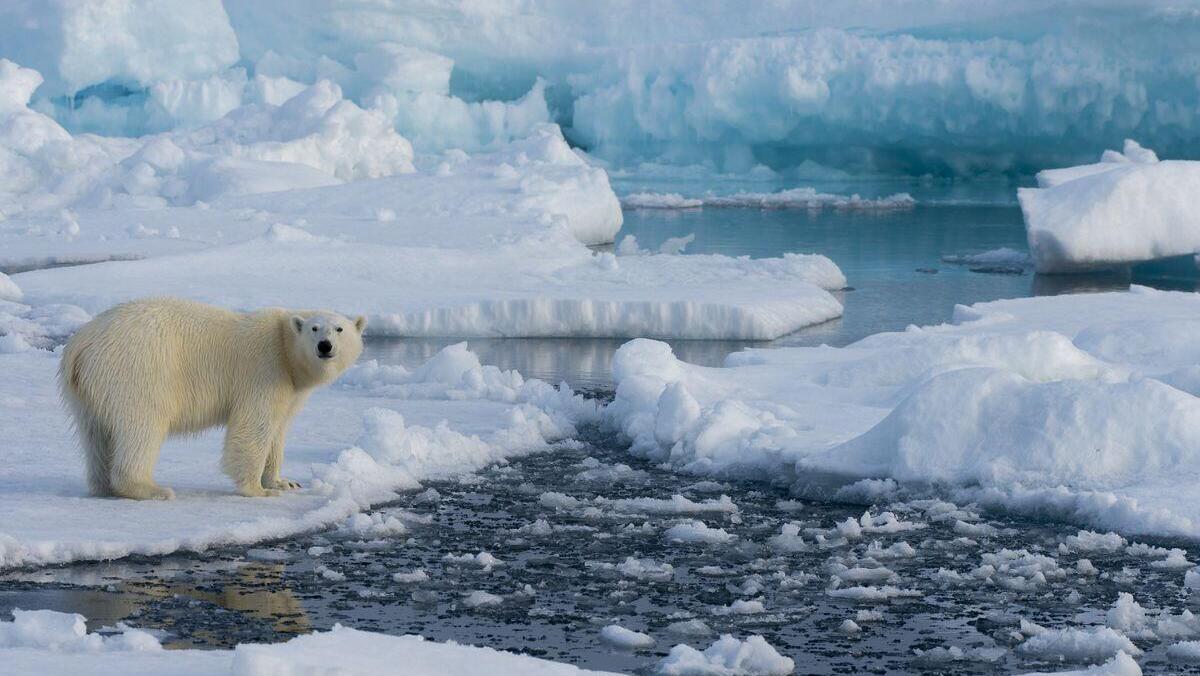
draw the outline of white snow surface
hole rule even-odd
[[[1196,490],[1200,443],[1200,380],[1195,376],[1200,295],[1135,287],[1128,292],[1007,300],[956,308],[953,323],[872,336],[850,346],[748,350],[730,355],[724,368],[700,367],[678,361],[664,343],[640,339],[623,345],[613,361],[616,398],[605,410],[605,419],[631,441],[631,451],[690,473],[720,478],[740,476],[792,483],[796,492],[826,495],[861,479],[887,479],[919,485],[936,484],[966,500],[1060,517],[1102,530],[1200,537],[1200,495]]]
[[[674,646],[666,657],[659,662],[657,669],[658,673],[670,676],[785,676],[793,672],[795,665],[793,659],[780,655],[762,636],[754,635],[744,640],[740,640],[729,634],[724,634],[702,652],[684,644]]]
[[[328,632],[318,632],[276,644],[240,644],[233,650],[164,650],[158,639],[144,631],[122,627],[119,633],[108,636],[86,632],[85,617],[46,610],[30,611],[14,610],[12,622],[0,620],[0,660],[7,673],[34,674],[69,673],[81,676],[149,676],[168,673],[184,676],[268,676],[342,673],[348,676],[382,676],[387,673],[402,676],[467,676],[485,672],[502,676],[579,676],[602,673],[582,670],[577,667],[482,647],[427,641],[418,635],[394,636],[357,630],[338,625]]]
[[[1098,163],[1039,172],[1037,188],[1019,188],[1018,196],[1025,220],[1030,248],[1037,271],[1044,273],[1078,272],[1200,252],[1200,161],[1160,160],[1155,153],[1128,139],[1122,152],[1106,151]]]
[[[416,489],[424,479],[466,473],[517,455],[543,450],[575,433],[575,424],[597,418],[597,406],[564,389],[481,365],[463,345],[448,347],[405,379],[409,389],[398,389],[370,362],[350,369],[345,380],[316,392],[292,425],[283,473],[306,487],[277,497],[256,499],[238,496],[219,470],[220,430],[193,438],[171,440],[165,445],[156,472],[156,480],[175,489],[177,500],[143,502],[89,497],[84,483],[77,442],[59,402],[56,384],[58,354],[30,347],[10,353],[0,348],[0,429],[23,432],[11,435],[0,477],[0,513],[7,515],[0,527],[0,568],[116,558],[132,554],[154,555],[279,538],[338,523],[404,490]]]

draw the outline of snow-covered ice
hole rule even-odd
[[[1017,192],[1025,219],[1031,253],[1037,270],[1043,273],[1078,272],[1200,252],[1200,220],[1196,216],[1200,203],[1200,161],[1160,160],[1155,153],[1128,139],[1122,152],[1107,150],[1098,163],[1039,172],[1037,188],[1022,188]]]
[[[110,636],[87,632],[81,615],[42,610],[38,611],[14,611],[12,622],[0,620],[0,658],[7,673],[20,674],[70,673],[85,676],[180,674],[188,676],[252,676],[270,674],[437,674],[466,676],[480,673],[549,676],[579,676],[602,673],[582,670],[577,667],[481,647],[427,641],[419,636],[393,636],[336,626],[330,631],[301,636],[282,644],[240,644],[233,650],[164,650],[157,637],[137,629],[125,628]]]
[[[669,676],[784,676],[792,673],[795,665],[792,659],[781,655],[761,636],[753,635],[743,641],[726,633],[702,652],[685,644],[676,645],[658,665],[657,672]]]
[[[314,395],[291,429],[285,470],[307,488],[265,501],[238,497],[219,470],[219,435],[169,441],[155,473],[158,481],[175,489],[178,500],[163,502],[96,499],[87,495],[75,439],[59,402],[56,386],[57,353],[30,347],[17,352],[0,351],[0,429],[25,431],[7,447],[6,469],[0,475],[0,510],[7,516],[0,530],[0,568],[122,557],[131,554],[160,554],[278,538],[334,524],[429,478],[468,472],[519,454],[542,450],[575,433],[575,425],[596,418],[596,406],[565,390],[479,366],[477,359],[461,345],[448,347],[408,381],[417,391],[389,391],[387,381],[356,374],[374,368],[368,363],[350,370],[352,384],[337,384]],[[346,525],[362,537],[404,527],[398,521],[363,517]],[[496,565],[481,555],[471,557],[479,565]]]
[[[416,169],[412,147],[372,109],[361,109],[328,80],[320,80],[279,104],[249,103],[204,126],[139,138],[110,138],[71,133],[28,103],[41,76],[9,61],[1,61],[0,154],[8,180],[0,192],[0,264],[14,271],[65,263],[110,261],[102,265],[34,270],[5,281],[2,293],[12,298],[21,289],[27,304],[70,303],[95,313],[121,301],[151,294],[172,294],[244,309],[268,305],[334,307],[371,316],[373,333],[412,336],[570,336],[770,339],[841,315],[841,305],[828,291],[846,286],[841,270],[824,256],[794,254],[768,259],[676,255],[688,244],[685,239],[658,255],[616,256],[585,247],[612,241],[623,219],[605,171],[568,146],[557,125],[539,123],[521,137],[469,155],[460,149],[421,158]]]
[[[840,486],[865,478],[884,478],[911,484],[944,486],[965,499],[1057,516],[1105,530],[1195,537],[1200,535],[1200,498],[1195,488],[1200,408],[1197,404],[1195,322],[1200,303],[1197,295],[1136,287],[1127,292],[998,301],[957,308],[952,324],[875,335],[843,348],[791,348],[743,351],[728,356],[725,368],[698,367],[678,361],[665,344],[643,339],[623,345],[613,362],[617,396],[603,414],[632,444],[631,451],[695,474],[716,477],[752,477],[793,484],[802,493],[829,495]],[[1071,546],[1091,547],[1090,537]]]

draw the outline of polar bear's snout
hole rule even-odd
[[[328,339],[320,340],[317,345],[318,357],[322,359],[328,359],[333,357],[333,345]]]

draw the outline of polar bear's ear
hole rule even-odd
[[[355,327],[361,335],[364,330],[367,324],[367,320],[365,316],[358,316],[355,320]]]
[[[294,330],[299,333],[302,329],[304,324],[304,318],[298,315],[293,315],[290,320],[290,322]]]

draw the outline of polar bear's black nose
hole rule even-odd
[[[317,348],[320,355],[327,355],[331,352],[333,347],[331,341],[327,340],[322,340],[317,343]]]

